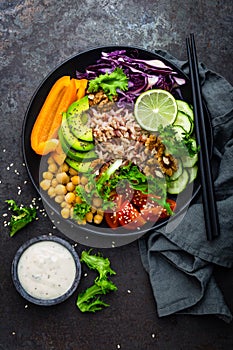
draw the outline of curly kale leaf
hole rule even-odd
[[[21,205],[20,207],[18,206],[14,200],[6,200],[6,201],[10,206],[10,208],[15,214],[12,215],[9,226],[10,226],[10,237],[14,236],[16,232],[20,230],[36,218],[36,208],[32,207],[25,207]]]
[[[97,77],[94,79],[89,81],[88,90],[90,92],[98,92],[101,88],[111,101],[113,96],[117,95],[117,89],[124,91],[128,90],[128,79],[127,77],[121,68],[116,68],[112,73],[108,74],[109,73],[102,74]]]
[[[117,273],[110,268],[110,262],[108,258],[104,258],[101,254],[94,255],[90,254],[91,250],[87,251],[82,252],[80,261],[86,264],[89,268],[98,272],[98,276],[94,279],[94,284],[88,288],[83,292],[79,294],[76,303],[77,307],[79,308],[81,312],[93,312],[101,310],[104,307],[108,307],[109,305],[100,299],[100,296],[109,293],[109,292],[117,290],[116,286],[113,282],[109,280],[108,275],[113,275]]]

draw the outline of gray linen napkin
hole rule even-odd
[[[212,164],[213,171],[216,175],[214,183],[220,224],[220,237],[212,241],[206,241],[205,228],[201,196],[190,206],[181,221],[173,224],[174,230],[167,225],[138,240],[142,262],[149,276],[157,307],[158,316],[160,317],[176,313],[199,315],[215,315],[230,323],[232,315],[217,284],[213,275],[214,264],[229,268],[233,266],[233,222],[232,218],[233,206],[233,88],[224,78],[207,69],[203,64],[199,64],[203,97],[210,113],[214,140],[214,146]],[[188,62],[179,61],[166,52],[159,50],[157,53],[167,58],[188,74]]]

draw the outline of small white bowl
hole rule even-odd
[[[30,302],[38,305],[49,306],[63,302],[73,294],[79,283],[81,275],[81,264],[77,253],[75,250],[67,241],[56,236],[48,236],[45,235],[30,239],[18,249],[12,263],[12,276],[14,284],[20,295]]]

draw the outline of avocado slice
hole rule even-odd
[[[82,152],[83,151],[77,151],[69,146],[66,142],[65,140],[61,129],[59,129],[58,136],[59,134],[59,139],[63,150],[68,157],[74,160],[82,162],[87,162],[96,158],[97,156],[94,150]]]
[[[68,107],[67,112],[67,117],[71,117],[69,116],[76,114],[80,114],[84,111],[89,109],[89,104],[88,97],[87,95],[82,98],[74,102]]]
[[[62,116],[61,132],[62,132],[64,139],[68,145],[78,151],[89,151],[93,149],[94,147],[94,143],[90,142],[82,141],[75,137],[70,130],[69,126],[67,122],[67,118],[66,113],[63,113]]]
[[[82,114],[76,114],[69,116],[67,119],[68,124],[71,131],[74,135],[76,137],[83,141],[92,142],[93,142],[93,136],[92,129],[87,126],[88,125],[83,124],[82,119]]]
[[[81,140],[91,142],[93,141],[93,138],[92,129],[87,126],[86,124],[88,120],[88,116],[84,112],[89,109],[89,107],[88,96],[84,96],[84,97],[77,101],[76,101],[69,106],[66,113],[67,117],[67,121],[70,129],[73,134],[78,138]]]
[[[91,166],[91,162],[80,162],[73,160],[68,157],[66,159],[67,164],[75,170],[82,173],[85,173],[89,171]]]

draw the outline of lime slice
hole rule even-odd
[[[140,126],[145,130],[154,132],[158,131],[160,125],[164,126],[164,127],[171,124],[175,121],[177,113],[177,106],[176,101],[172,94],[166,90],[158,89],[154,89],[143,92],[138,98],[135,103],[134,112],[135,117]]]

